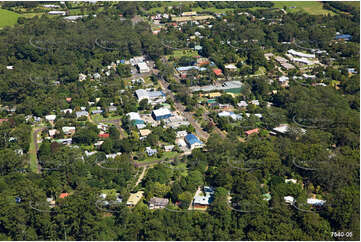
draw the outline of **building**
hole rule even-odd
[[[150,148],[152,147],[146,147],[146,151],[148,155],[148,156],[152,156],[157,153],[157,150],[155,149]]]
[[[71,135],[75,133],[76,128],[72,126],[66,126],[62,127],[62,130],[65,135]]]
[[[203,142],[200,141],[197,136],[196,136],[192,134],[187,134],[184,139],[190,149],[198,148],[202,148],[204,146]]]
[[[253,134],[258,134],[259,132],[259,128],[255,128],[257,129],[254,129],[246,131],[245,132],[246,135],[249,136]]]
[[[142,198],[144,193],[143,191],[139,191],[136,193],[131,193],[127,201],[126,205],[129,207],[134,207]]]
[[[139,72],[140,73],[146,73],[150,72],[150,69],[145,62],[142,62],[137,64]]]
[[[240,101],[237,105],[238,107],[243,108],[244,108],[248,106],[248,103],[245,101]]]
[[[230,71],[236,71],[237,69],[237,67],[233,64],[227,64],[226,66],[225,64],[225,69],[229,70]]]
[[[290,196],[285,196],[284,199],[286,203],[293,205],[295,201],[294,197]]]
[[[76,114],[77,119],[78,118],[82,117],[86,117],[90,114],[86,111],[77,111]]]
[[[289,78],[286,76],[283,76],[279,77],[279,83],[282,85],[280,86],[285,86],[285,87],[289,85]]]
[[[109,112],[113,112],[117,111],[117,107],[115,106],[109,106],[108,109]]]
[[[69,139],[61,139],[55,140],[55,142],[65,145],[71,145],[72,143],[72,138],[67,138]]]
[[[172,115],[169,109],[165,108],[159,108],[161,109],[153,110],[152,115],[153,119],[157,121],[170,118]]]
[[[273,132],[274,131],[279,134],[286,134],[290,129],[289,125],[287,124],[281,124],[277,127],[273,128]],[[306,130],[302,128],[300,129],[302,134],[305,134],[306,132]]]
[[[65,114],[68,113],[72,114],[73,110],[71,109],[64,109],[60,111]]]
[[[322,206],[324,205],[326,201],[318,199],[310,198],[307,199],[307,204],[309,204],[313,206]]]
[[[352,39],[352,35],[348,34],[337,34],[335,38],[337,40],[343,40],[348,41]]]
[[[50,129],[48,132],[50,137],[53,137],[57,132],[57,130],[55,129]]]
[[[169,152],[173,150],[174,149],[174,145],[166,145],[165,147],[164,145],[164,150],[167,152]]]
[[[316,58],[315,54],[308,54],[300,52],[298,52],[292,49],[291,49],[287,51],[289,54],[300,57],[305,58]]]
[[[198,13],[194,11],[192,12],[184,12],[180,15],[183,17],[196,16],[197,14]]]
[[[199,195],[197,191],[192,203],[194,208],[208,208],[211,203],[213,202],[214,198],[214,191],[212,187],[204,186],[204,194],[206,195]]]
[[[187,131],[183,130],[181,131],[177,131],[176,134],[176,138],[181,138],[186,136],[187,135]]]
[[[160,198],[154,197],[150,199],[149,204],[149,209],[160,209],[164,208],[168,205],[169,201],[168,199],[162,198]]]
[[[191,92],[195,92],[200,91],[206,92],[221,91],[233,93],[240,93],[241,89],[242,89],[243,85],[240,81],[227,81],[220,85],[216,85],[198,86],[194,86],[190,87]]]
[[[142,137],[144,137],[148,136],[151,132],[151,130],[147,129],[143,129],[139,130],[139,131]]]
[[[69,193],[61,193],[59,196],[59,198],[63,199],[64,198],[69,196]]]
[[[109,136],[109,133],[105,133],[101,134],[98,134],[98,137],[101,138],[109,138],[110,134]]]
[[[66,12],[64,11],[49,11],[48,14],[51,15],[60,15],[65,16],[66,14]]]
[[[54,121],[56,119],[56,115],[46,115],[45,118],[47,121]]]
[[[216,68],[212,70],[216,76],[218,76],[222,75],[222,70],[218,68]]]
[[[166,95],[161,91],[148,91],[144,89],[139,89],[135,91],[139,102],[144,99],[147,99],[150,103],[154,105],[160,103],[162,103],[166,101]]]

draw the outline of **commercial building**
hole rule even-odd
[[[163,119],[167,119],[171,117],[172,115],[169,109],[165,108],[159,108],[161,109],[153,110],[152,115],[152,116],[154,119],[154,120],[158,121]]]
[[[204,146],[203,142],[198,139],[198,137],[192,134],[187,134],[189,135],[186,135],[184,139],[190,149],[199,148],[203,147]]]

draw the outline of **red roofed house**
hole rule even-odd
[[[59,196],[59,198],[63,198],[62,199],[70,195],[68,194],[70,193],[61,193]]]
[[[246,135],[248,136],[252,134],[259,133],[259,128],[255,128],[257,129],[253,129],[251,130],[245,131]]]
[[[101,138],[109,138],[109,133],[102,133],[104,134],[99,134],[98,137]]]
[[[0,119],[0,124],[4,123],[2,122],[7,122],[9,120],[6,118],[2,119]]]
[[[222,70],[218,68],[214,68],[216,69],[213,69],[213,73],[214,72],[216,76],[222,75]]]

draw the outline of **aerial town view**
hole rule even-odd
[[[0,241],[7,241],[216,241],[360,241],[360,1],[26,1],[0,1]]]

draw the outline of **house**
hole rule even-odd
[[[288,124],[281,124],[277,127],[273,128],[273,132],[274,131],[279,134],[286,134],[289,130],[290,128]],[[306,130],[302,128],[300,129],[302,134],[305,134],[306,132]]]
[[[8,122],[8,119],[6,118],[2,118],[4,119],[0,119],[0,124],[5,123],[3,122]]]
[[[272,197],[270,193],[266,193],[264,194],[263,195],[263,200],[268,201],[270,201]]]
[[[69,196],[69,193],[61,193],[59,196],[59,198],[63,199],[64,198]]]
[[[190,149],[198,148],[202,148],[204,146],[203,142],[202,142],[193,134],[187,134],[184,139]]]
[[[355,68],[347,68],[348,73],[351,74],[357,74],[357,72]]]
[[[245,101],[241,101],[236,105],[241,108],[249,106],[247,105],[249,104]]]
[[[312,75],[304,74],[302,76],[306,79],[316,79],[316,75]]]
[[[66,100],[66,102],[71,102],[72,100],[72,98],[71,97],[67,97]]]
[[[74,110],[70,109],[64,109],[60,111],[65,114],[68,113],[72,114],[72,111]]]
[[[96,79],[100,79],[101,75],[99,73],[95,73],[94,75],[93,73],[93,78]]]
[[[295,201],[294,197],[290,196],[285,196],[284,199],[286,203],[293,205]]]
[[[160,209],[164,208],[168,205],[169,201],[169,200],[165,198],[160,198],[154,197],[150,199],[149,204],[149,209]]]
[[[86,111],[77,111],[76,113],[76,117],[79,118],[84,116],[85,117],[86,117],[90,114]]]
[[[66,12],[64,11],[49,11],[48,14],[51,15],[60,15],[65,16],[66,14]]]
[[[143,196],[144,192],[143,191],[139,191],[136,193],[131,193],[127,201],[126,205],[129,207],[133,207],[140,201]]]
[[[222,70],[218,68],[216,68],[212,70],[216,76],[218,76],[222,75]]]
[[[130,118],[128,119],[132,121],[133,120],[142,120],[140,116],[137,112],[132,112],[125,114]]]
[[[49,198],[48,198],[45,200],[49,203],[49,207],[51,208],[54,208],[56,204],[55,200],[51,197]]]
[[[258,106],[260,105],[259,100],[251,100],[251,104]]]
[[[9,70],[13,70],[14,68],[14,66],[6,66],[6,69]]]
[[[259,132],[259,128],[256,128],[251,130],[245,131],[245,133],[248,137],[249,136],[253,134],[258,134]]]
[[[322,206],[324,205],[326,201],[318,199],[310,198],[307,199],[307,204],[309,204],[313,206]]]
[[[142,62],[137,64],[139,72],[140,73],[146,73],[150,72],[150,69],[145,62]]]
[[[99,109],[91,111],[93,115],[94,114],[99,114],[103,113],[103,110],[97,110]]]
[[[165,108],[159,108],[161,109],[153,110],[152,113],[152,117],[157,121],[170,118],[172,115],[169,109]]]
[[[153,105],[165,102],[166,100],[165,96],[167,96],[161,91],[148,91],[143,89],[139,89],[135,91],[139,102],[144,99],[146,99]]]
[[[232,72],[237,70],[237,67],[233,64],[227,64],[226,66],[225,64],[225,69],[230,70],[228,71],[232,71]]]
[[[69,138],[65,139],[61,139],[55,140],[55,142],[65,145],[71,145],[72,143],[72,138]]]
[[[142,137],[144,137],[148,136],[151,132],[151,130],[147,129],[143,129],[139,130],[139,131]]]
[[[285,87],[289,85],[289,78],[286,76],[283,76],[279,77],[279,83],[282,84],[280,85]]]
[[[148,156],[152,156],[157,153],[157,150],[155,149],[150,148],[152,147],[146,147],[146,151],[148,155]]]
[[[298,52],[292,49],[288,50],[287,52],[292,55],[301,57],[306,58],[316,58],[315,54],[308,54],[300,52]]]
[[[199,45],[195,45],[194,50],[198,51],[202,50],[203,47]]]
[[[335,38],[337,40],[341,40],[348,41],[352,39],[352,35],[348,34],[337,34]]]
[[[87,76],[84,74],[80,73],[78,79],[80,82],[86,80]]]
[[[71,127],[67,126],[64,126],[63,128],[62,126],[62,130],[65,135],[71,135],[75,133],[76,128],[72,126]]]
[[[118,153],[108,154],[104,155],[106,156],[106,159],[110,159],[111,157],[113,159],[117,156],[119,156],[123,153],[120,152],[116,152]]]
[[[100,148],[103,143],[105,142],[101,140],[100,140],[95,143],[94,144],[95,147]]]
[[[285,183],[290,183],[297,184],[297,180],[295,179],[285,179]]]
[[[56,119],[56,115],[46,115],[45,118],[47,121],[54,121]]]
[[[176,139],[176,144],[177,144],[179,148],[184,149],[188,146],[187,145],[185,141],[183,140],[185,139]]]
[[[181,138],[186,136],[187,135],[187,131],[183,130],[181,131],[177,131],[176,134],[176,138]]]
[[[208,208],[211,203],[213,202],[214,198],[214,191],[212,187],[204,186],[204,194],[206,195],[199,195],[199,190],[197,191],[192,203],[193,207],[196,208]]]
[[[183,17],[196,16],[197,14],[198,13],[194,11],[192,12],[184,12],[180,15]]]
[[[98,137],[101,138],[109,138],[109,133],[105,133],[101,134],[98,134]]]
[[[174,149],[174,145],[166,145],[165,147],[164,145],[164,150],[167,152],[169,152],[173,150]]]
[[[89,152],[86,150],[85,151],[85,155],[88,157],[97,153],[97,151]]]
[[[117,107],[115,106],[109,106],[108,109],[109,112],[113,112],[117,111]]]
[[[52,137],[57,133],[57,129],[50,129],[48,132],[50,137]]]

